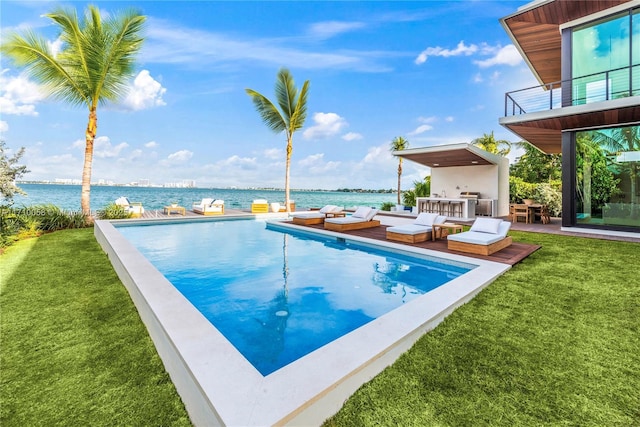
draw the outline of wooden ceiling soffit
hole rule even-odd
[[[628,2],[631,0],[556,0],[549,2],[544,2],[527,10],[523,10],[501,20],[504,26],[510,34],[512,39],[527,61],[540,82],[544,84],[561,81],[561,37],[559,27],[563,24]]]
[[[406,154],[402,154],[401,157],[432,168],[443,167],[463,166],[484,165],[491,165],[494,164],[466,149],[455,149],[457,150],[438,151]]]

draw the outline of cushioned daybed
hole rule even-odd
[[[378,209],[366,207],[360,207],[350,216],[334,218],[326,218],[324,221],[324,228],[328,230],[337,231],[345,231],[368,228],[376,227],[380,225],[380,221],[372,219],[378,213]]]
[[[424,242],[430,238],[434,241],[433,228],[433,224],[440,224],[446,221],[446,216],[441,216],[435,213],[426,213],[424,212],[419,214],[415,220],[410,224],[388,227],[386,230],[386,239],[409,243]]]
[[[482,255],[489,255],[505,248],[512,244],[512,238],[506,235],[510,228],[511,223],[497,218],[477,218],[469,231],[450,235],[447,237],[448,243],[448,249],[458,251]]]
[[[192,205],[192,212],[208,216],[211,215],[220,215],[224,214],[224,201],[219,199],[206,198],[198,202],[194,202]]]
[[[320,224],[324,223],[325,218],[329,217],[344,216],[343,212],[343,208],[333,205],[327,205],[322,208],[318,210],[312,211],[300,212],[296,212],[291,214],[293,224],[305,225]]]

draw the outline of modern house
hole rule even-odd
[[[544,152],[562,154],[562,184],[563,188],[562,227],[590,230],[640,232],[640,0],[535,0],[500,21],[540,84],[535,87],[510,91],[505,96],[505,112],[499,123]]]

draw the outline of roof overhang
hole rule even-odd
[[[394,151],[393,155],[412,161],[431,168],[469,166],[498,165],[502,161],[503,157],[488,152],[468,143],[456,144],[426,147]]]
[[[637,4],[637,0],[536,0],[518,9],[518,11],[499,20],[507,33],[540,83],[544,84],[561,81],[561,34],[560,29],[562,25],[590,15],[596,14],[626,3]]]

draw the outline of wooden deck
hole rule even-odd
[[[411,246],[453,254],[460,255],[512,265],[514,265],[521,261],[541,247],[540,245],[536,245],[514,242],[510,246],[490,255],[486,256],[456,251],[452,251],[447,248],[447,239],[438,239],[434,241],[429,240],[424,242],[416,243],[401,243]],[[343,232],[343,234],[359,236],[378,240],[387,241],[386,236],[386,230],[387,226],[383,225],[377,227],[365,229]],[[309,225],[305,227],[316,229],[325,229],[321,223],[320,225]],[[393,243],[399,243],[394,241]]]

